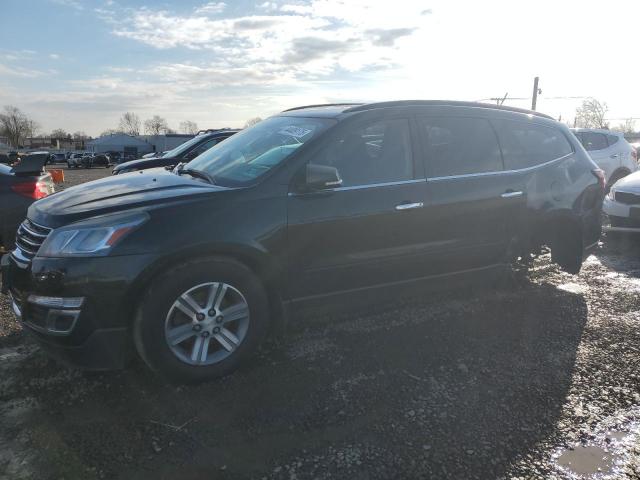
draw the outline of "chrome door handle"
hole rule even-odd
[[[617,154],[613,154],[609,157],[613,159],[618,158],[619,155]]]
[[[418,202],[414,203],[403,203],[396,206],[395,208],[398,212],[399,211],[422,208],[425,204],[422,202]]]
[[[501,194],[501,198],[511,198],[520,197],[524,195],[522,191],[510,191]]]

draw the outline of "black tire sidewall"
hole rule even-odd
[[[169,380],[179,383],[194,383],[226,375],[234,370],[256,350],[266,333],[268,325],[268,302],[264,289],[256,276],[243,264],[231,260],[215,258],[189,262],[172,269],[154,281],[141,303],[134,325],[134,338],[138,352],[146,363],[155,371]],[[184,363],[173,354],[166,342],[164,330],[166,316],[173,302],[184,292],[197,285],[209,282],[224,282],[239,290],[248,302],[250,314],[249,328],[244,339],[236,351],[220,362],[207,366],[194,366]]]

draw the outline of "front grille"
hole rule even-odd
[[[640,204],[640,195],[632,193],[626,192],[621,192],[615,191],[614,198],[617,202],[629,205],[636,205]]]
[[[31,260],[37,253],[40,247],[52,229],[35,224],[28,219],[25,219],[18,229],[16,237],[16,246],[19,252],[24,259]]]

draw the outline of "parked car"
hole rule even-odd
[[[83,156],[81,160],[81,166],[85,168],[100,167],[108,168],[110,165],[109,158],[104,154],[94,154],[87,156]]]
[[[603,207],[604,217],[604,230],[612,234],[627,233],[640,233],[640,171],[637,171],[617,181],[611,188],[604,201]]]
[[[625,139],[622,133],[607,130],[591,129],[573,129],[573,132],[598,166],[604,171],[607,181],[607,191],[616,181],[637,170],[637,152]]]
[[[225,129],[219,130],[209,130],[203,131],[192,139],[167,152],[161,156],[140,159],[123,163],[116,166],[112,172],[114,175],[124,173],[158,167],[172,167],[181,162],[188,162],[209,149],[238,132],[239,130]]]
[[[403,101],[372,104],[302,107],[286,111],[242,131],[172,171],[158,169],[124,177],[109,177],[70,188],[31,206],[26,222],[43,236],[30,238],[29,250],[19,247],[2,262],[4,285],[27,331],[56,355],[84,368],[105,369],[124,365],[130,343],[152,369],[175,381],[198,381],[230,373],[255,350],[269,329],[282,324],[291,308],[310,301],[321,301],[323,305],[367,294],[374,298],[405,293],[412,286],[452,285],[464,277],[489,281],[504,272],[510,261],[549,245],[553,260],[568,272],[577,273],[587,252],[598,244],[605,177],[567,127],[538,112],[473,103],[434,101]]]
[[[64,153],[50,153],[48,159],[47,164],[64,163],[67,161],[66,156]]]
[[[83,159],[83,154],[79,153],[73,153],[67,160],[67,164],[68,168],[77,168],[81,165],[82,157]]]
[[[50,175],[42,170],[48,156],[46,153],[26,156],[20,163],[13,168],[6,165],[0,165],[0,256],[6,251],[13,249],[17,229],[26,216],[28,207],[36,200],[44,197],[54,192],[54,185]],[[23,248],[31,248],[26,242]]]

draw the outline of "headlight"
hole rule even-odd
[[[37,255],[41,257],[61,257],[76,256],[81,257],[106,256],[114,246],[126,236],[148,220],[148,215],[143,212],[109,215],[72,224],[52,231],[42,245]]]

